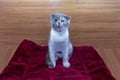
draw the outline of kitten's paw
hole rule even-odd
[[[52,65],[52,66],[49,65],[48,67],[51,69],[55,68],[56,67]]]
[[[68,62],[63,62],[63,66],[67,68],[71,67],[70,66],[70,63]]]
[[[55,65],[50,62],[48,63],[48,67],[52,69],[53,68],[55,68]]]

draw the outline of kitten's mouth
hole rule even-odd
[[[61,32],[62,31],[62,27],[58,26],[57,25],[56,31]]]

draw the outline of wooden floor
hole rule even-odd
[[[74,45],[81,45],[79,46],[86,45],[90,45],[94,46],[104,60],[107,65],[112,73],[116,78],[116,80],[120,80],[120,0],[0,0],[0,72],[2,71],[9,61],[14,53],[20,42],[24,39],[29,39],[41,45],[47,45],[47,42],[50,29],[49,18],[50,14],[57,13],[63,13],[71,16],[72,18],[70,28],[70,36],[72,41]]]

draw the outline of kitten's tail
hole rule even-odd
[[[49,52],[47,52],[46,57],[46,64],[47,64],[49,68],[54,68],[54,66],[51,61],[50,59]]]

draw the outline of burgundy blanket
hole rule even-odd
[[[62,61],[60,58],[57,62],[57,65],[55,69],[49,69],[46,64],[46,61],[45,56],[48,50],[48,47],[46,46],[42,46],[38,45],[33,42],[28,40],[24,40],[20,45],[16,51],[14,55],[10,61],[8,65],[0,75],[0,80],[115,80],[115,79],[111,74],[109,70],[106,66],[104,62],[93,47],[89,46],[74,46],[74,49],[72,57],[70,58],[71,66],[70,68],[64,68],[62,65]]]

